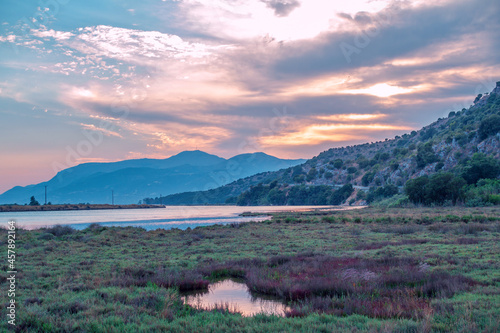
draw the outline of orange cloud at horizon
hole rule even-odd
[[[314,145],[326,142],[338,142],[359,139],[362,137],[366,136],[367,132],[386,131],[405,131],[413,129],[407,126],[402,126],[383,124],[322,124],[324,125],[312,124],[304,127],[294,132],[287,133],[282,135],[275,135],[262,137],[258,140],[262,146],[285,145]],[[363,131],[361,134],[356,131]]]
[[[340,114],[336,115],[318,116],[317,119],[329,121],[336,121],[343,120],[350,121],[352,120],[357,121],[370,120],[383,118],[387,116],[388,115],[382,114]]]
[[[400,94],[404,94],[413,92],[419,89],[421,87],[404,88],[386,83],[379,83],[366,88],[356,89],[352,89],[340,91],[341,93],[352,94],[365,94],[372,95],[378,97],[384,98],[385,97],[389,97]]]

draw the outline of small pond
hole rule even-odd
[[[259,313],[271,315],[284,316],[288,307],[278,300],[264,296],[256,296],[251,294],[246,284],[235,280],[227,279],[209,285],[208,292],[187,294],[184,298],[185,303],[199,309],[205,309],[209,310],[222,305],[226,305],[231,312],[238,312],[245,316],[252,316]]]

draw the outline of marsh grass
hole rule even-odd
[[[62,227],[33,230],[17,230],[17,243],[17,332],[321,332],[494,332],[499,330],[500,283],[498,254],[500,250],[500,208],[445,208],[390,209],[374,208],[351,211],[279,214],[270,221],[223,226],[212,226],[187,230],[164,230],[146,231],[140,228],[122,228],[93,225],[86,229],[75,231]],[[288,318],[260,315],[244,318],[223,305],[209,311],[195,309],[182,302],[180,290],[204,289],[210,282],[225,277],[241,277],[252,290],[282,298],[290,307]],[[3,262],[0,283],[2,290],[7,290],[7,265]],[[6,229],[0,229],[0,245],[7,246]],[[7,321],[1,321],[0,331],[8,331]],[[7,309],[2,305],[0,315],[5,318]],[[0,300],[4,306],[7,300],[4,295]]]

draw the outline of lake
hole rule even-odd
[[[326,206],[167,206],[166,208],[132,209],[96,210],[61,211],[15,212],[0,212],[0,220],[6,224],[9,220],[15,220],[19,228],[34,229],[56,225],[69,225],[76,229],[84,229],[94,222],[104,226],[128,226],[141,227],[147,230],[180,228],[184,229],[217,224],[224,224],[254,221],[263,221],[271,217],[263,215],[265,212],[294,211],[305,211],[315,209],[326,209],[337,210],[350,209],[354,207]],[[262,216],[245,217],[240,215],[245,212],[263,213]]]

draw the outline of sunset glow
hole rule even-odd
[[[314,145],[326,142],[346,142],[355,138],[363,135],[367,138],[375,132],[384,131],[406,131],[412,129],[406,126],[400,126],[384,124],[327,124],[323,125],[312,125],[301,128],[299,131],[289,133],[279,136],[270,136],[260,138],[260,142],[265,146],[286,145]]]
[[[361,89],[344,90],[343,93],[354,94],[366,94],[373,95],[379,97],[389,97],[395,95],[409,93],[416,89],[409,89],[396,86],[392,86],[386,83],[380,83],[370,87]]]
[[[386,115],[382,114],[339,114],[341,115],[320,116],[319,115],[318,119],[329,121],[327,120],[362,120],[360,121],[366,120],[370,120],[382,118],[386,117]]]

